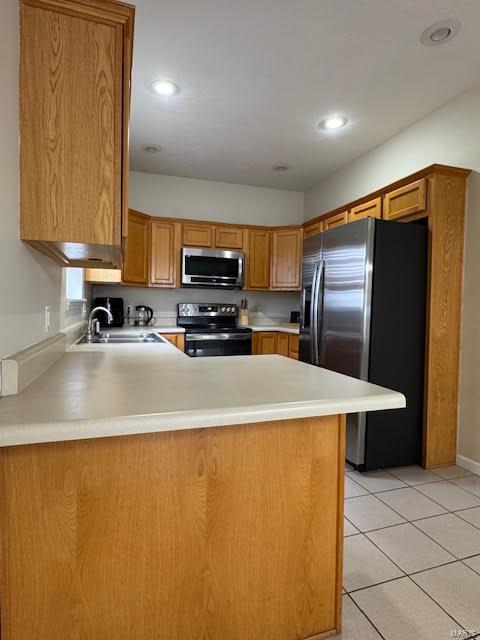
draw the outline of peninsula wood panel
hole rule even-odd
[[[323,221],[323,228],[325,231],[347,223],[348,221],[348,210],[340,213],[330,216]]]
[[[215,246],[218,248],[241,250],[243,249],[243,230],[241,227],[217,226],[215,229]]]
[[[150,272],[150,217],[139,212],[129,211],[129,234],[125,261],[123,271],[123,282],[133,284],[148,284]]]
[[[203,247],[208,248],[213,246],[214,236],[214,226],[207,224],[184,223],[182,230],[182,238],[183,246],[194,247]]]
[[[180,258],[180,229],[178,224],[151,218],[151,264],[150,281],[152,285],[167,287],[175,287],[177,283]]]
[[[349,222],[361,219],[367,217],[382,218],[382,201],[381,197],[373,199],[369,201],[356,206],[351,209],[348,215],[348,220]]]
[[[383,217],[387,220],[395,220],[426,211],[427,205],[427,194],[426,177],[421,179],[387,193],[384,197]]]
[[[276,290],[300,290],[301,279],[302,237],[302,229],[290,229],[273,230],[272,237],[271,276],[271,289]]]
[[[254,639],[297,640],[340,629],[343,517],[344,428],[341,415],[325,417],[143,435],[6,448],[1,450],[2,500],[0,505],[2,540],[1,589],[1,640],[65,640],[70,638],[130,640],[182,640],[193,638],[213,640],[239,640]]]
[[[244,288],[255,290],[268,290],[270,286],[271,239],[271,234],[270,230],[254,229],[247,230],[246,281],[247,286]]]

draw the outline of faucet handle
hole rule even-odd
[[[93,335],[98,336],[100,332],[100,321],[97,319],[96,319],[92,321],[92,331]]]

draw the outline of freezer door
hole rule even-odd
[[[368,380],[369,359],[370,321],[375,221],[371,218],[366,218],[325,232],[323,246],[323,311],[319,344],[319,365],[331,370],[364,380]],[[347,418],[347,459],[355,464],[360,465],[364,462],[365,438],[365,414],[350,414]]]
[[[316,326],[316,321],[313,316],[316,292],[315,288],[318,271],[318,267],[322,257],[322,238],[323,234],[319,234],[313,237],[307,238],[304,242],[303,250],[302,281],[300,320],[299,359],[304,362],[314,364],[318,357],[318,353],[315,349],[314,339]]]

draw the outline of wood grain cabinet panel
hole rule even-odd
[[[214,226],[207,224],[183,223],[182,240],[183,246],[192,247],[203,247],[208,248],[213,246],[214,238]]]
[[[94,283],[115,283],[120,284],[122,281],[122,274],[121,270],[113,269],[96,269],[86,268],[85,271],[84,278],[85,282]]]
[[[139,212],[129,211],[129,235],[126,254],[123,271],[123,281],[126,283],[147,285],[149,281],[150,237],[150,217]]]
[[[347,223],[348,221],[348,210],[343,212],[339,213],[329,217],[323,220],[323,227],[325,231]]]
[[[302,233],[302,229],[290,229],[274,230],[272,234],[271,286],[272,290],[299,290],[301,282]]]
[[[253,351],[254,355],[277,354],[277,348],[278,332],[254,332],[254,338]]]
[[[289,334],[280,332],[277,337],[277,353],[284,356],[289,357]]]
[[[298,359],[299,351],[299,336],[295,334],[288,334],[289,342],[289,354],[288,354],[290,358]]]
[[[388,193],[384,196],[384,206],[383,217],[387,220],[395,220],[426,211],[427,205],[427,198],[426,179],[422,178],[409,184],[394,190]]]
[[[215,229],[215,245],[217,248],[221,248],[239,250],[243,250],[243,229],[240,227],[225,227],[217,226]]]
[[[133,7],[109,2],[99,9],[99,4],[90,0],[79,2],[53,2],[45,0],[22,0],[21,5],[20,105],[20,126],[21,238],[64,266],[89,266],[88,261],[94,260],[108,267],[121,265],[122,219],[127,213],[124,176],[128,174],[128,149],[124,144],[124,133],[128,125],[129,88]]]
[[[180,230],[178,224],[171,222],[164,222],[160,219],[151,218],[151,266],[150,281],[152,285],[164,287],[174,287],[177,285],[180,256],[179,238]]]
[[[174,346],[182,351],[185,351],[185,335],[182,333],[174,334],[176,333],[168,333],[166,334],[160,334],[163,338],[169,342]]]
[[[246,289],[268,290],[270,286],[270,270],[271,248],[271,232],[267,230],[248,229],[247,234],[247,238],[246,275]]]
[[[323,222],[321,221],[312,222],[312,223],[304,225],[304,238],[307,238],[318,234],[323,231]]]
[[[373,199],[369,201],[356,206],[351,209],[348,215],[348,220],[349,222],[361,219],[367,217],[382,218],[382,201],[381,197]]]

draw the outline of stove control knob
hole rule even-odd
[[[225,306],[224,308],[223,306],[221,309],[222,312],[225,312],[226,310]]]

